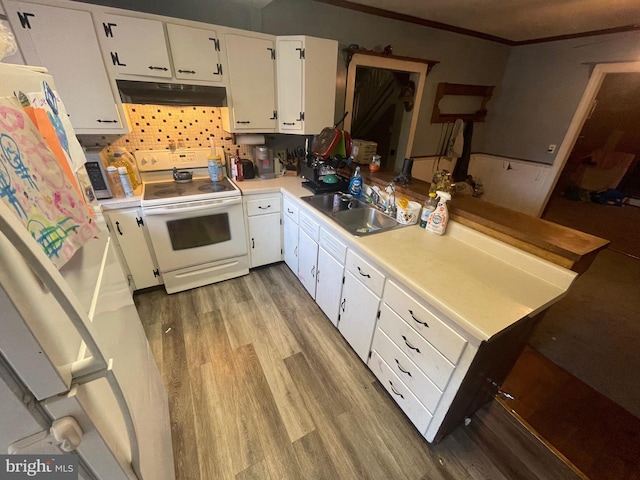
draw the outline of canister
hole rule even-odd
[[[209,156],[207,160],[210,179],[214,182],[223,181],[223,173],[222,162],[220,157],[215,157]]]

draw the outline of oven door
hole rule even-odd
[[[144,215],[160,269],[163,273],[179,269],[247,255],[247,245],[241,197],[232,197],[158,206],[143,207]]]

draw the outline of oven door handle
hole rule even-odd
[[[151,207],[143,208],[143,212],[145,216],[169,214],[196,212],[206,210],[216,209],[226,207],[237,204],[241,204],[242,200],[241,198],[234,198],[232,199],[224,199],[213,202],[198,202],[199,204],[190,203],[184,204],[189,206],[176,205],[170,206]]]

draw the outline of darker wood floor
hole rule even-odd
[[[414,428],[284,264],[280,264],[252,271],[248,276],[172,295],[156,290],[136,295],[136,304],[168,390],[177,480],[251,479],[346,479],[441,480],[472,479],[569,479],[580,478],[495,400],[476,414],[468,426],[462,426],[437,445],[428,444]]]
[[[640,420],[528,346],[519,359],[503,386],[504,390],[515,396],[513,400],[505,399],[501,400],[507,407],[512,409],[550,444],[592,480],[640,480]]]

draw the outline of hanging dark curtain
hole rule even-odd
[[[464,141],[462,155],[458,158],[452,174],[453,180],[455,182],[460,182],[465,180],[468,174],[468,169],[470,160],[471,148],[471,144],[473,132],[473,122],[468,121],[465,125],[463,133]]]

